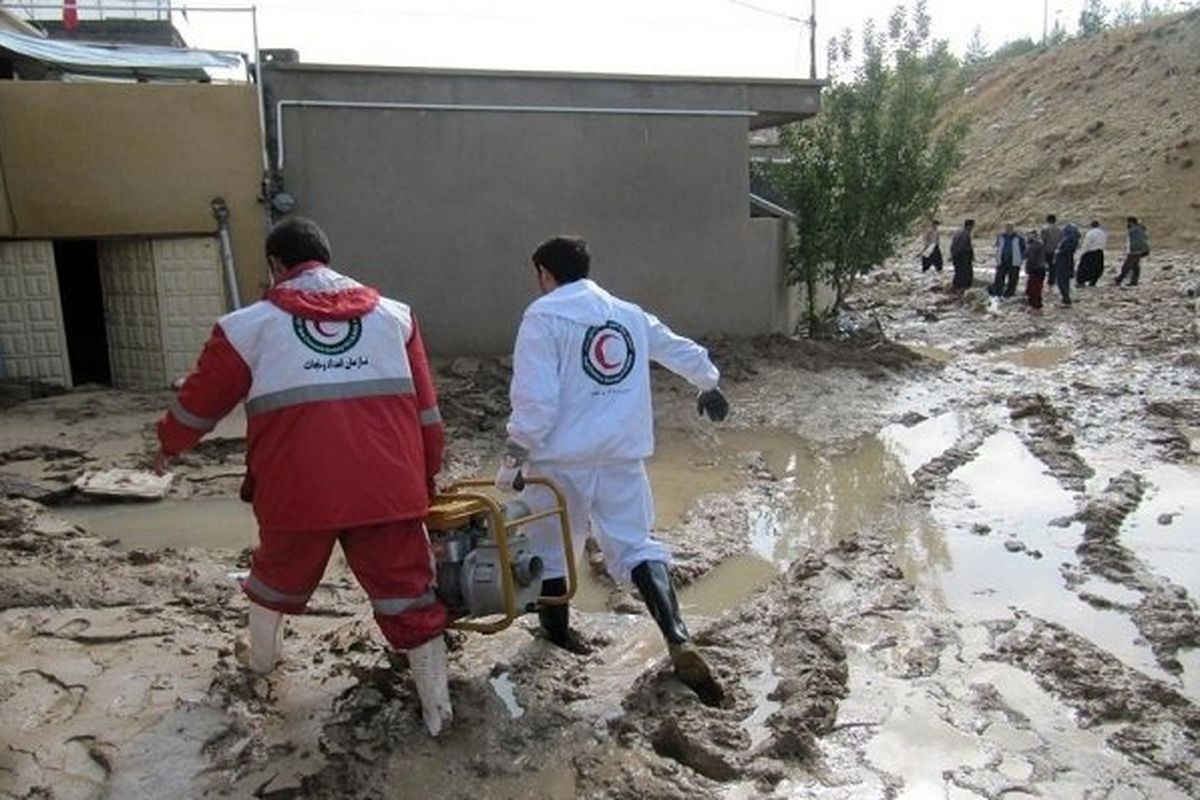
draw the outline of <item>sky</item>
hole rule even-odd
[[[809,75],[808,17],[811,0],[262,0],[257,3],[260,47],[295,47],[308,62],[503,69],[796,78]],[[935,37],[950,40],[952,50],[961,55],[976,27],[990,49],[1021,36],[1041,37],[1044,8],[1052,27],[1057,16],[1067,30],[1074,30],[1083,0],[927,0]],[[250,14],[192,11],[177,23],[192,46],[247,52],[253,50]],[[867,18],[886,20],[897,0],[817,0],[818,76],[825,77],[824,55],[828,39],[848,27],[858,30]],[[249,6],[254,0],[195,0],[194,6]],[[84,19],[98,0],[78,0]],[[111,5],[117,2],[153,4],[154,0],[99,0]],[[6,6],[20,6],[20,0],[3,0]]]
[[[293,47],[309,62],[655,74],[683,74],[795,78],[809,75],[808,17],[811,0],[472,0],[265,0],[257,3],[260,47]],[[934,36],[949,39],[953,50],[962,54],[976,26],[990,49],[1021,36],[1041,37],[1044,7],[1052,27],[1056,16],[1069,31],[1075,28],[1082,0],[928,0]],[[848,26],[857,30],[866,18],[887,19],[896,0],[817,0],[818,72],[824,78],[826,41]],[[242,50],[251,49],[249,15],[192,12],[181,26],[193,46]],[[248,5],[238,0],[197,0],[206,5]]]

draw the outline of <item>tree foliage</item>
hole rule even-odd
[[[1102,32],[1106,26],[1107,9],[1101,0],[1086,0],[1079,15],[1079,36],[1084,37],[1092,36]]]
[[[1009,41],[998,47],[992,55],[990,60],[996,62],[1011,58],[1018,57],[1039,50],[1039,45],[1030,37],[1027,36]]]
[[[989,56],[989,51],[985,42],[982,36],[981,28],[977,26],[972,30],[972,35],[968,42],[964,56],[964,61],[966,65],[971,66],[976,65],[986,60]]]
[[[848,79],[834,79],[822,98],[821,112],[814,118],[785,129],[782,140],[788,156],[785,162],[763,166],[768,178],[798,212],[801,229],[790,255],[790,281],[808,286],[810,333],[818,333],[824,320],[837,314],[857,279],[896,253],[899,238],[910,233],[916,221],[934,211],[951,173],[961,160],[961,144],[967,128],[961,119],[943,119],[947,96],[943,86],[955,66],[943,43],[931,43],[924,0],[917,0],[909,10],[899,6],[882,32],[868,21],[862,31],[860,60]],[[831,64],[847,66],[851,39],[846,35],[831,43]],[[823,316],[812,303],[818,283],[832,287],[835,301]]]

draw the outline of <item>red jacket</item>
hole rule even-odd
[[[248,471],[255,481],[253,505],[260,526],[278,530],[330,530],[425,516],[434,479],[442,464],[444,434],[431,375],[419,330],[409,308],[318,263],[299,264],[259,302],[221,318],[168,412],[157,425],[162,452],[174,457],[192,446],[239,402],[246,403]]]

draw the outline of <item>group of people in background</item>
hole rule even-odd
[[[1071,307],[1071,281],[1075,281],[1077,287],[1096,286],[1104,271],[1107,234],[1097,220],[1092,220],[1085,232],[1071,222],[1060,226],[1055,214],[1049,214],[1041,229],[1032,229],[1024,236],[1009,222],[995,240],[995,274],[988,293],[996,299],[1015,296],[1022,266],[1026,274],[1025,293],[1030,310],[1039,314],[1043,306],[1043,288],[1047,281],[1058,289],[1063,307]],[[974,281],[975,253],[973,243],[975,220],[967,219],[951,239],[950,258],[953,269],[952,290],[961,295]],[[1124,262],[1115,283],[1122,286],[1127,278],[1131,287],[1139,284],[1141,259],[1149,254],[1149,236],[1145,226],[1135,217],[1126,217],[1128,245]],[[940,272],[943,267],[938,220],[932,219],[924,234],[921,262],[923,272],[933,269]]]

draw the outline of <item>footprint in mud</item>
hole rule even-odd
[[[68,620],[48,634],[58,638],[70,639],[78,636],[84,633],[93,626],[91,621],[81,617]]]
[[[19,673],[16,685],[6,701],[9,713],[18,709],[26,721],[25,727],[37,727],[62,723],[74,717],[79,711],[87,692],[87,687],[81,684],[68,684],[52,673],[39,669],[29,669]]]

